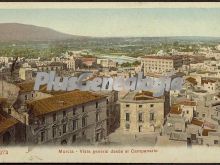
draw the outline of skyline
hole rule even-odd
[[[27,24],[51,28],[57,31],[69,34],[76,35],[96,37],[163,37],[170,36],[168,37],[177,36],[199,36],[220,37],[220,29],[217,28],[220,24],[220,10],[216,8],[206,8],[200,9],[196,8],[184,9],[170,8],[162,9],[158,8],[152,9],[153,8],[138,9],[127,8],[123,9],[0,9],[0,13],[3,17],[0,18],[0,23],[18,23]]]

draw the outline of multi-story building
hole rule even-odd
[[[97,64],[100,64],[102,67],[107,68],[115,68],[117,64],[117,63],[109,59],[97,59]]]
[[[67,66],[67,69],[74,70],[76,69],[75,59],[68,59],[70,60],[66,60],[65,62]]]
[[[25,137],[24,128],[25,128],[23,124],[16,119],[9,114],[11,113],[6,113],[4,110],[5,108],[9,106],[8,103],[8,99],[4,98],[0,98],[0,145],[10,145],[21,144],[25,142]]]
[[[217,90],[219,89],[219,82],[214,80],[208,79],[202,79],[201,83],[204,90],[205,90],[210,93],[214,93],[218,91]]]
[[[118,93],[120,92],[116,91],[102,91],[98,92],[94,92],[100,94],[101,94],[105,96],[106,96],[107,108],[107,133],[108,135],[114,132],[120,125],[120,107],[118,101]]]
[[[107,118],[106,107],[106,97],[104,96],[89,92],[74,90],[76,91],[69,92],[38,100],[28,103],[29,125],[28,129],[27,142],[37,144],[70,144],[82,142],[85,143],[85,142],[92,143],[100,141],[107,136],[107,129],[106,122]]]
[[[165,99],[162,97],[158,97],[160,98],[153,97],[151,92],[129,92],[128,94],[123,97],[120,101],[120,128],[126,133],[136,134],[141,133],[146,133],[153,132],[157,130],[160,130],[164,122],[164,103]]]
[[[93,65],[97,63],[97,58],[95,57],[83,57],[82,59],[81,57],[82,64],[86,65],[87,67],[91,67]]]
[[[19,78],[23,80],[32,80],[32,69],[30,68],[25,68],[23,67],[19,69]]]
[[[181,68],[183,64],[183,58],[180,56],[146,56],[142,58],[141,62],[144,69],[144,75],[146,75],[148,73],[167,73],[165,72],[175,71]]]
[[[37,66],[37,70],[40,71],[45,72],[43,71],[47,72],[52,71],[56,71],[56,73],[60,73],[65,67],[64,63],[60,62],[54,62],[47,64],[45,66],[45,64]]]

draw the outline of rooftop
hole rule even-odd
[[[26,82],[19,83],[16,85],[20,88],[20,92],[23,93],[30,92],[34,90],[34,86],[35,82],[33,81],[30,81]],[[41,88],[42,91],[45,87],[45,85],[43,85],[39,88]]]
[[[203,126],[203,121],[201,121],[197,119],[193,118],[191,122],[191,124],[193,124],[199,126]]]
[[[188,77],[187,79],[186,77],[186,81],[187,81],[194,85],[197,85],[197,83],[196,79],[192,77]]]
[[[174,104],[174,105],[171,106],[171,108],[170,113],[173,114],[181,114],[182,113],[182,109],[180,109],[179,105]]]
[[[142,57],[143,59],[147,58],[154,59],[164,59],[167,60],[165,59],[170,60],[179,59],[182,57],[178,56],[158,56],[154,55],[156,56],[149,55],[151,56],[146,56]]]
[[[209,132],[216,132],[216,130],[208,129],[203,129],[202,134],[202,136],[208,136]]]
[[[1,114],[0,115],[0,133],[4,132],[5,131],[11,127],[18,123],[18,121],[12,117],[7,117]]]
[[[34,88],[34,81],[30,81],[32,82],[25,82],[17,84],[17,86],[20,88],[20,92],[24,92],[23,93],[32,91]]]
[[[198,104],[194,101],[188,100],[184,100],[177,103],[180,105],[189,106],[196,106]]]
[[[144,91],[138,92],[132,91],[134,92],[128,92],[122,99],[122,100],[131,101],[141,101],[156,100],[163,99],[163,97],[154,97],[152,92],[148,91]]]
[[[35,117],[39,116],[54,112],[61,110],[79,105],[86,103],[104,98],[105,98],[105,96],[85,91],[74,90],[74,91],[63,93],[64,94],[55,95],[51,97],[38,100],[29,102],[28,105],[29,108]]]

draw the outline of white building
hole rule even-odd
[[[146,75],[148,73],[164,73],[173,71],[177,71],[178,70],[182,67],[183,63],[183,58],[179,56],[146,56],[142,58],[142,61],[141,61],[144,68],[144,75]]]
[[[102,67],[111,68],[111,67],[115,68],[117,64],[117,63],[109,59],[97,59],[97,64],[101,65]]]
[[[209,93],[213,93],[217,92],[217,91],[219,88],[219,83],[217,81],[211,80],[207,79],[209,80],[202,80],[201,84],[202,84],[203,89],[207,91]]]
[[[163,97],[159,98],[157,98],[153,97],[151,92],[139,92],[141,93],[134,92],[130,92],[121,99],[120,100],[120,128],[124,133],[135,134],[143,134],[151,132],[153,132],[157,129],[159,129],[159,131],[162,126],[164,121],[164,101],[165,101]]]

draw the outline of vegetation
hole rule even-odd
[[[59,56],[67,51],[76,50],[89,50],[88,57],[93,57],[90,55],[113,55],[111,56],[118,55],[123,55],[133,57],[138,57],[143,56],[149,54],[154,54],[162,50],[165,52],[170,53],[174,49],[178,51],[193,52],[197,53],[201,46],[209,47],[216,52],[215,46],[220,42],[201,42],[194,40],[189,40],[170,38],[155,38],[150,38],[95,38],[79,40],[71,40],[59,42],[54,42],[16,43],[0,43],[0,56],[21,56],[27,58],[35,58],[40,57],[43,59],[49,59],[52,57]],[[126,63],[122,66],[130,66],[130,64]]]
[[[44,59],[48,59],[52,57],[59,56],[63,53],[64,53],[68,50],[67,46],[59,45],[50,45],[49,47],[45,48],[28,47],[20,46],[12,47],[14,46],[7,46],[0,49],[0,56],[13,57],[20,56],[18,57],[32,58],[36,58],[40,57]]]

